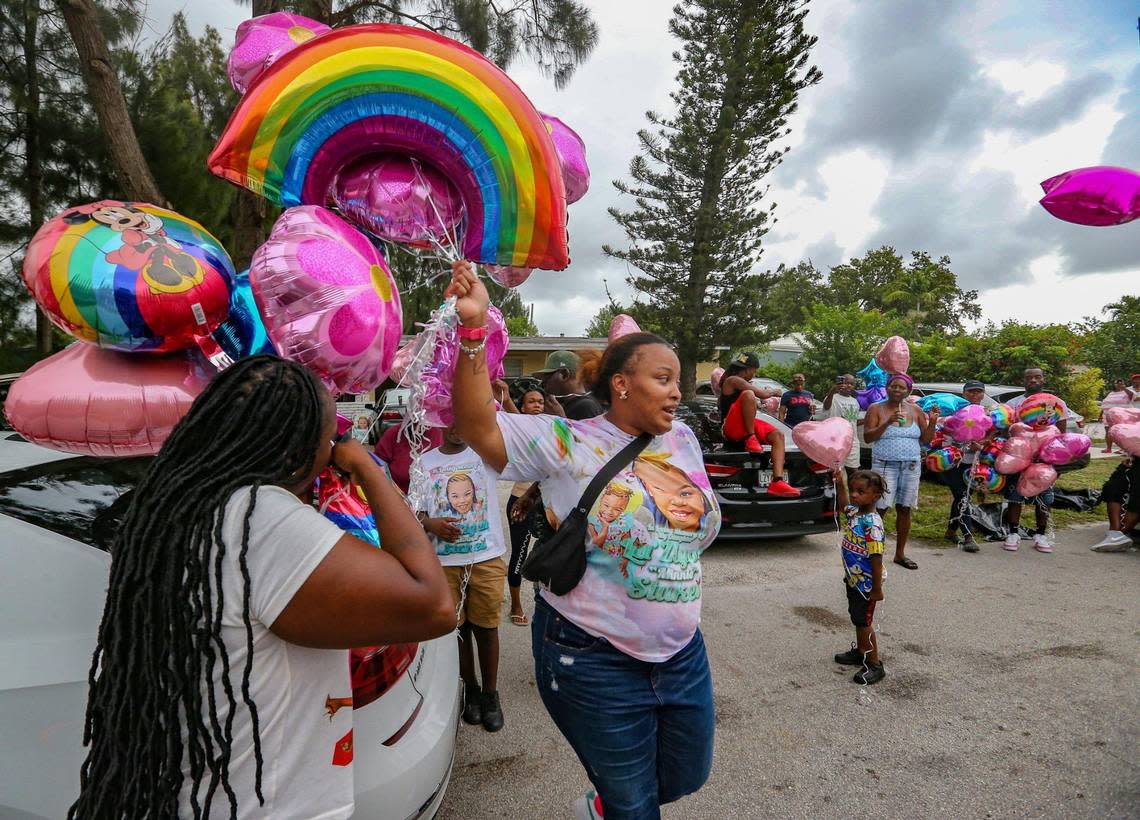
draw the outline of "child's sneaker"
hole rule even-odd
[[[577,799],[573,805],[574,816],[576,820],[601,820],[604,816],[601,801],[599,796],[595,790],[591,789],[582,796]]]
[[[972,538],[974,537],[967,535],[960,544],[962,551],[970,553],[975,553],[979,552],[979,544]]]
[[[1091,551],[1102,552],[1118,552],[1127,550],[1132,546],[1133,542],[1129,536],[1120,531],[1110,530],[1103,539],[1090,547]]]
[[[1019,547],[1020,537],[1018,533],[1016,532],[1008,534],[1003,543],[1003,549],[1007,551],[1017,551]]]
[[[863,653],[859,651],[856,645],[853,643],[850,649],[842,653],[835,653],[834,660],[837,664],[855,666],[861,666],[864,662],[864,657]]]
[[[483,721],[483,714],[481,706],[481,689],[478,685],[466,684],[464,691],[464,706],[462,714],[463,721],[471,725],[480,725]]]
[[[1038,534],[1034,536],[1034,549],[1042,553],[1053,553],[1053,548],[1045,534]]]
[[[861,685],[871,685],[880,681],[885,677],[885,665],[881,663],[877,665],[867,664],[865,668],[856,673],[853,677],[854,682]]]
[[[497,690],[490,692],[483,691],[480,696],[480,701],[482,724],[485,730],[489,732],[496,732],[502,729],[504,725],[504,718]]]
[[[776,496],[792,498],[801,496],[801,491],[787,483],[783,478],[771,480],[767,488],[767,494]]]

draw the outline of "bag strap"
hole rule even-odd
[[[581,515],[585,516],[596,500],[605,486],[625,467],[639,455],[654,437],[648,433],[643,433],[628,444],[603,466],[587,486],[580,499],[576,508]]]

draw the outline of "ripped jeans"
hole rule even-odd
[[[549,714],[578,756],[601,799],[606,820],[655,820],[660,817],[659,806],[700,789],[711,771],[715,719],[711,676],[702,634],[699,629],[687,646],[667,661],[658,664],[642,661],[622,653],[602,638],[592,636],[570,622],[537,596],[532,627],[532,645],[538,691]]]

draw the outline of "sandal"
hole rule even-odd
[[[909,570],[916,570],[918,567],[917,563],[912,559],[908,557],[905,557],[901,559],[894,559],[894,563],[898,564]]]
[[[510,619],[513,624],[521,627],[529,625],[529,619],[525,613],[518,614],[511,614]]]

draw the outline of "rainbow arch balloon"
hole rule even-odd
[[[67,209],[41,226],[29,244],[23,266],[23,280],[36,301],[56,326],[80,340],[117,351],[161,353],[194,346],[199,338],[209,335],[227,317],[235,273],[230,258],[220,243],[199,223],[170,210],[145,203],[106,200]]]
[[[255,81],[243,97],[208,160],[209,171],[285,207],[302,204],[325,205],[334,176],[349,163],[372,154],[392,152],[410,154],[440,170],[457,188],[468,212],[462,243],[463,256],[482,263],[559,270],[569,265],[566,228],[566,195],[556,149],[540,113],[507,75],[477,52],[448,38],[423,30],[388,23],[339,28],[306,41],[280,58]]]

